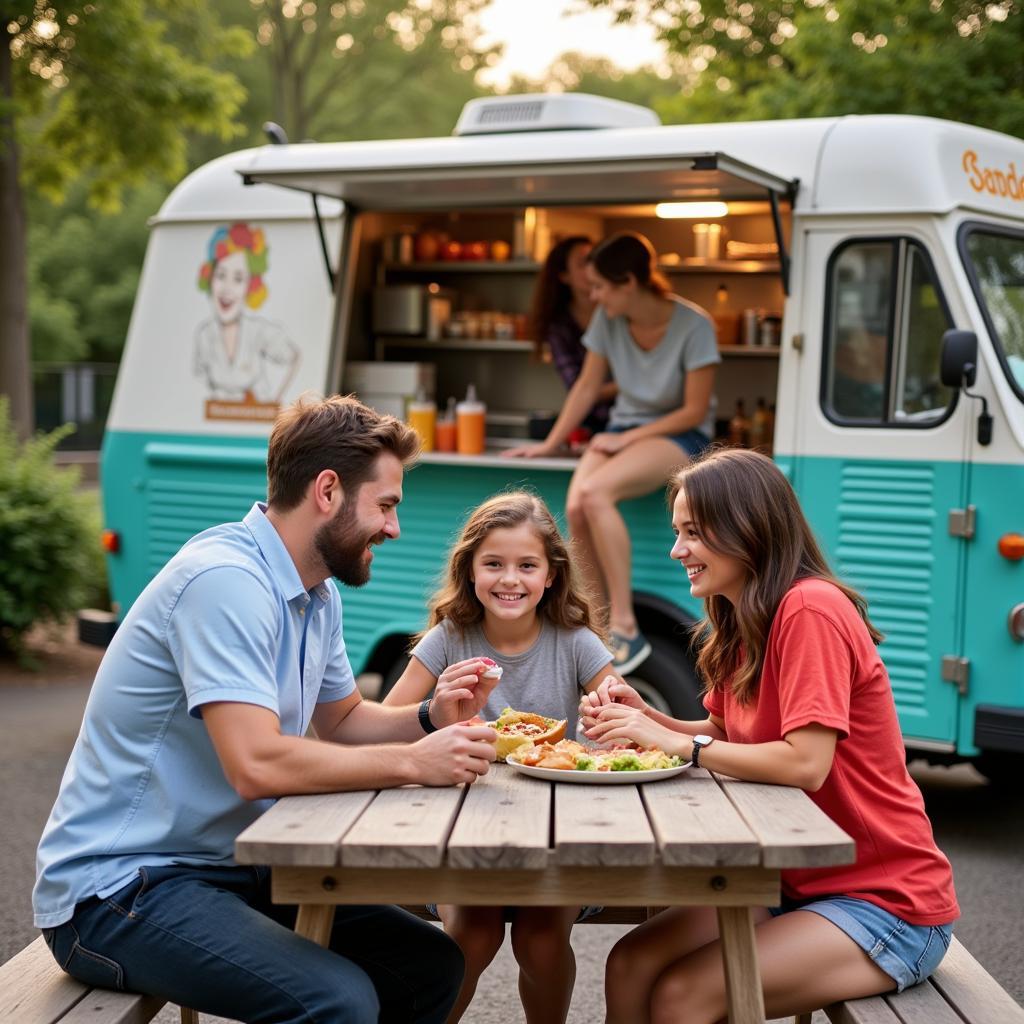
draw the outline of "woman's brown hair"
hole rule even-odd
[[[626,231],[611,235],[592,249],[587,258],[601,276],[614,284],[621,285],[627,283],[630,275],[634,277],[638,285],[659,297],[665,297],[671,290],[667,280],[656,268],[657,260],[656,252],[648,239],[640,233]]]
[[[550,325],[561,311],[568,309],[572,299],[571,287],[561,278],[567,273],[569,260],[572,252],[577,246],[592,246],[592,240],[584,235],[573,235],[559,241],[549,252],[538,277],[531,304],[530,320],[536,355],[542,356]]]
[[[514,529],[528,523],[543,545],[553,578],[536,609],[557,627],[571,629],[586,627],[601,635],[601,629],[596,625],[589,598],[572,561],[569,548],[546,504],[537,496],[525,491],[515,491],[495,495],[476,508],[470,515],[450,553],[448,567],[441,585],[430,601],[427,631],[446,619],[460,630],[483,619],[484,610],[476,596],[472,579],[472,563],[475,552],[493,529]]]
[[[781,600],[796,581],[815,577],[835,585],[855,606],[876,645],[883,637],[867,616],[867,601],[858,593],[838,580],[830,569],[787,479],[771,459],[752,450],[714,448],[672,475],[667,495],[671,510],[679,493],[684,492],[691,526],[710,549],[741,561],[748,577],[736,606],[719,594],[705,599],[705,617],[696,629],[702,639],[697,668],[709,690],[728,681],[731,692],[741,703],[748,703],[756,692],[764,661],[769,631]]]

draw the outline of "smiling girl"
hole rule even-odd
[[[548,508],[538,497],[522,491],[494,496],[472,512],[452,550],[446,581],[430,602],[429,628],[412,650],[409,665],[384,702],[406,705],[427,697],[438,681],[457,682],[459,677],[477,678],[489,667],[485,657],[502,665],[503,675],[481,714],[495,720],[505,705],[568,721],[567,737],[574,738],[580,695],[595,690],[611,671],[609,652],[592,628],[591,612],[565,543]],[[575,961],[569,941],[570,929],[581,913],[581,907],[548,908],[464,907],[442,905],[436,908],[447,932],[462,946],[466,961],[466,978],[449,1021],[458,1021],[472,998],[481,973],[492,960],[504,940],[505,920],[511,920],[512,947],[520,968],[519,988],[528,1024],[560,1024],[566,1019],[575,975]]]
[[[675,474],[668,490],[676,539],[670,555],[686,569],[692,595],[704,599],[703,643],[697,665],[705,681],[706,720],[681,723],[652,709],[625,683],[610,684],[583,698],[580,712],[589,738],[657,745],[698,765],[740,779],[799,787],[856,842],[856,863],[846,866],[782,871],[782,905],[754,913],[766,1012],[771,1019],[811,1011],[833,1002],[898,990],[923,980],[936,968],[948,946],[958,910],[949,862],[936,846],[921,794],[908,774],[889,678],[875,647],[882,637],[867,617],[865,600],[831,573],[786,478],[770,459],[751,451],[728,449],[716,451]],[[670,1021],[711,1024],[726,1015],[725,983],[714,909],[688,908],[662,912],[623,938],[612,951],[607,967],[608,1024],[666,1024]]]

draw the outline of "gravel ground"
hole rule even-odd
[[[1024,942],[1024,879],[1020,854],[1024,841],[1024,797],[1000,798],[969,768],[934,769],[920,767],[914,773],[925,792],[938,839],[954,863],[963,915],[956,934],[1018,1001],[1024,1001],[1024,963],[1019,955]],[[65,663],[64,681],[49,683],[50,675],[32,677],[0,671],[0,821],[0,962],[6,961],[35,937],[29,906],[36,842],[52,805],[88,692],[87,684],[67,680],[73,673]],[[569,1024],[602,1019],[602,965],[609,949],[626,928],[621,926],[592,925],[575,929],[572,939],[578,962],[578,974]],[[487,999],[474,1005],[464,1019],[467,1024],[519,1024],[524,1020],[518,1004],[515,964],[507,941],[481,983]],[[162,1024],[176,1024],[178,1011],[168,1008],[155,1019]],[[204,1016],[202,1024],[218,1024],[218,1019]],[[823,1024],[825,1015],[815,1014],[815,1024]]]

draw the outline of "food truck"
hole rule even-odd
[[[155,216],[102,451],[102,490],[112,596],[120,615],[187,538],[212,524],[239,519],[265,492],[265,447],[276,410],[305,391],[354,393],[381,410],[404,416],[418,396],[445,405],[473,389],[486,410],[486,446],[480,454],[428,451],[406,477],[401,539],[378,550],[371,585],[344,593],[346,643],[355,672],[380,672],[386,689],[405,665],[409,639],[425,626],[425,602],[444,566],[446,548],[470,508],[505,487],[532,487],[560,517],[576,454],[530,460],[502,458],[502,449],[544,429],[564,399],[562,384],[529,335],[527,309],[541,259],[559,237],[638,230],[650,239],[675,292],[710,311],[722,356],[715,387],[719,432],[726,441],[764,446],[789,477],[837,573],[869,598],[908,750],[939,762],[971,759],[992,778],[1011,777],[1024,740],[1024,142],[991,131],[917,116],[867,116],[767,122],[662,126],[650,110],[593,97],[567,94],[491,97],[469,103],[451,137],[343,143],[273,144],[224,156],[196,170],[177,186]],[[692,714],[699,696],[688,629],[701,614],[682,572],[667,556],[672,540],[662,493],[623,504],[633,543],[633,585],[638,619],[654,650],[631,678],[651,701],[678,714]]]

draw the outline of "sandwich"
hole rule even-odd
[[[566,719],[558,720],[530,712],[519,711],[506,707],[495,721],[486,723],[497,731],[496,757],[498,761],[505,761],[506,757],[513,751],[531,747],[536,743],[556,743],[564,737],[567,725]]]

